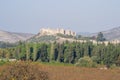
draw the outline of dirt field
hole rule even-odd
[[[41,67],[40,68],[49,73],[49,76],[50,80],[120,80],[120,69],[115,69],[101,70],[98,68],[83,68],[71,66],[55,66],[51,65],[50,67],[50,65],[40,64]],[[3,68],[3,66],[0,66],[0,72]]]
[[[50,79],[51,80],[120,80],[120,69],[114,69],[102,70],[98,68],[83,68],[71,66],[50,66],[46,65],[48,66],[43,66],[42,68],[49,73]]]

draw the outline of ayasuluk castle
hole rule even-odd
[[[47,28],[44,28],[40,29],[40,34],[42,35],[46,34],[49,35],[53,35],[60,34],[67,35],[76,36],[76,33],[70,30],[66,30],[58,28],[56,29]]]

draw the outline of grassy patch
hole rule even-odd
[[[5,64],[9,62],[5,61],[0,61],[0,66],[4,65]]]
[[[39,62],[42,64],[54,66],[75,66],[73,64],[63,63],[57,62],[53,61],[55,62],[48,62],[50,63],[46,62]]]

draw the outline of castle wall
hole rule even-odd
[[[66,30],[57,28],[57,29],[44,28],[43,27],[40,31],[41,34],[46,34],[50,35],[48,34],[52,35],[50,34],[54,35],[60,33],[60,34],[69,35],[76,36],[76,33],[71,31],[72,30]]]

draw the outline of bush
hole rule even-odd
[[[0,66],[4,65],[4,64],[8,62],[1,60],[0,62]]]
[[[48,73],[41,70],[39,66],[36,64],[36,65],[29,62],[16,62],[18,63],[13,63],[11,64],[1,73],[0,80],[49,80],[48,77]]]
[[[76,62],[75,66],[88,67],[97,67],[96,63],[94,63],[92,59],[90,57],[86,56],[84,57],[79,59],[77,63]]]
[[[115,65],[117,64],[113,64],[109,67],[112,69],[119,68]]]

